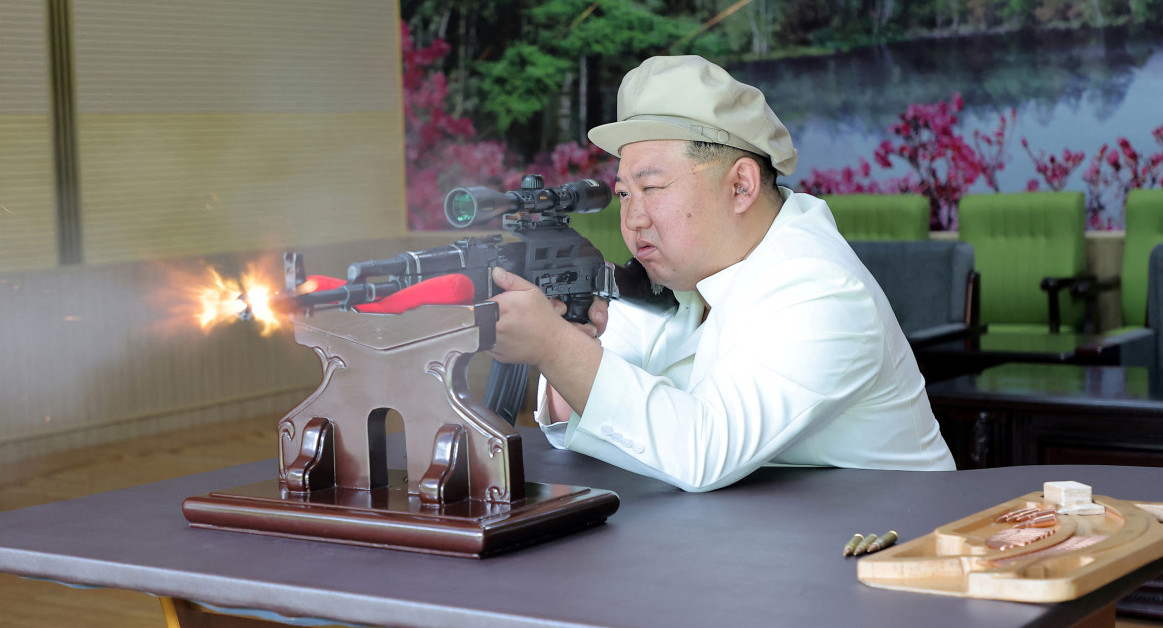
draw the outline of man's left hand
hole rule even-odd
[[[549,299],[534,285],[520,276],[495,266],[492,273],[493,280],[504,292],[491,299],[499,305],[499,319],[496,326],[496,343],[489,353],[496,359],[503,362],[539,365],[554,345],[554,339],[565,333],[570,333],[570,324],[561,317],[565,312],[565,305],[559,301]]]

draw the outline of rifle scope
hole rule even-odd
[[[527,175],[522,179],[522,189],[504,192],[498,192],[482,186],[452,189],[446,196],[444,206],[446,218],[453,227],[462,228],[483,224],[501,215],[522,211],[531,213],[562,212],[591,213],[605,208],[613,200],[609,185],[597,180],[585,179],[567,183],[555,188],[544,188],[540,175]]]

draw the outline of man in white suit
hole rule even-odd
[[[756,88],[737,82],[721,68],[697,56],[653,57],[626,75],[618,93],[618,121],[591,129],[590,140],[621,159],[614,191],[621,204],[621,230],[628,247],[654,283],[673,290],[678,305],[664,313],[596,299],[589,326],[574,325],[559,317],[563,307],[517,276],[498,270],[493,279],[506,291],[496,297],[500,309],[494,358],[537,366],[542,375],[537,420],[554,446],[578,451],[690,491],[705,491],[727,486],[767,463],[887,469],[952,470],[954,463],[931,410],[917,363],[884,294],[837,230],[826,202],[777,185],[776,176],[792,174],[798,156],[787,131]]]

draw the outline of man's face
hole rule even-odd
[[[722,261],[726,246],[727,228],[731,219],[730,193],[723,166],[714,163],[698,164],[684,153],[688,144],[683,141],[658,140],[632,143],[622,147],[614,193],[621,202],[621,228],[624,240],[632,253],[642,264],[654,282],[676,290],[693,290],[697,282],[730,264]]]

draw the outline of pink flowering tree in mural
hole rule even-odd
[[[956,229],[956,209],[960,199],[980,176],[992,190],[999,191],[997,176],[1009,159],[1007,147],[1016,113],[1012,110],[1006,115],[1000,115],[997,127],[991,132],[975,132],[972,146],[956,129],[958,114],[965,107],[961,95],[955,94],[949,102],[910,105],[889,131],[895,140],[883,140],[873,155],[876,165],[884,169],[892,169],[895,162],[902,162],[910,168],[907,174],[879,182],[871,179],[871,164],[861,157],[858,168],[848,167],[825,171],[815,170],[800,183],[804,190],[815,195],[853,193],[913,193],[927,196],[931,206],[931,226],[937,230]]]
[[[911,105],[889,129],[895,140],[884,140],[875,151],[874,160],[880,168],[891,169],[896,161],[901,161],[911,170],[908,174],[879,183],[871,179],[871,165],[861,158],[859,167],[825,171],[813,170],[801,186],[813,194],[864,193],[913,193],[928,196],[931,207],[931,226],[939,230],[956,228],[956,210],[959,200],[979,177],[985,177],[987,184],[997,191],[997,173],[1003,169],[1008,158],[1006,148],[1010,126],[1015,116],[1014,112],[1000,118],[998,128],[990,133],[976,133],[973,147],[955,129],[964,101],[955,93],[951,101],[933,104]]]
[[[974,147],[977,154],[982,176],[987,186],[995,192],[1001,192],[998,180],[998,174],[1005,169],[1006,162],[1009,161],[1008,146],[1011,140],[1010,131],[1016,120],[1016,110],[1011,108],[1007,114],[999,114],[998,119],[998,124],[992,132],[986,133],[979,130],[974,130]]]
[[[447,229],[443,211],[444,194],[452,188],[470,183],[476,185],[515,185],[521,175],[513,166],[514,159],[502,143],[493,141],[473,141],[476,131],[470,119],[449,114],[446,110],[447,80],[443,72],[435,69],[449,51],[449,45],[438,39],[425,48],[416,48],[408,27],[404,23],[401,34],[404,102],[406,191],[408,210],[408,226],[413,229]]]
[[[1028,140],[1024,136],[1021,140],[1022,147],[1030,158],[1034,162],[1036,171],[1052,191],[1062,191],[1070,176],[1081,164],[1085,158],[1085,153],[1072,151],[1068,148],[1064,148],[1060,156],[1048,155],[1040,149],[1036,156],[1029,146]],[[1027,185],[1027,191],[1036,191],[1040,189],[1040,182],[1036,179],[1030,179]]]
[[[813,171],[799,183],[802,190],[813,195],[914,193],[928,196],[932,208],[931,225],[936,230],[957,228],[956,209],[960,199],[980,176],[987,188],[1001,192],[997,176],[1010,158],[1006,149],[1016,118],[1015,110],[999,116],[997,127],[991,132],[974,131],[972,147],[955,128],[964,103],[955,93],[950,102],[909,106],[898,122],[889,128],[894,140],[884,140],[875,151],[874,160],[880,168],[891,169],[896,161],[906,163],[911,171],[906,176],[880,181],[873,179],[871,163],[861,157],[857,167]],[[1138,153],[1126,138],[1118,138],[1115,147],[1104,145],[1093,157],[1082,175],[1087,195],[1088,227],[1092,229],[1122,229],[1125,200],[1128,190],[1143,187],[1155,187],[1163,184],[1163,151],[1149,155]],[[1065,149],[1058,155],[1033,150],[1024,136],[1020,143],[1043,180],[1029,179],[1026,191],[1039,190],[1043,182],[1053,191],[1063,190],[1070,176],[1087,159],[1084,153]],[[1155,141],[1163,147],[1163,125],[1151,132]]]
[[[974,182],[988,170],[994,175],[1005,165],[1000,161],[989,163],[954,130],[958,122],[958,114],[965,106],[960,94],[954,94],[951,101],[932,104],[912,104],[889,129],[898,141],[886,140],[875,150],[874,158],[881,167],[890,168],[894,160],[903,160],[911,169],[918,179],[913,191],[929,197],[932,212],[930,223],[935,230],[956,229],[956,209],[960,199]],[[991,144],[1004,148],[1005,120],[1003,116],[1001,131],[985,136]],[[995,155],[998,160],[1004,157],[1004,149]]]
[[[1137,151],[1125,137],[1119,137],[1114,148],[1105,143],[1092,158],[1083,175],[1087,190],[1087,210],[1088,226],[1093,229],[1118,229],[1124,226],[1123,210],[1128,192],[1133,189],[1156,187],[1163,181],[1163,150],[1148,156]],[[1163,146],[1163,125],[1151,132],[1158,145]]]
[[[803,191],[816,196],[832,194],[886,194],[907,191],[911,188],[911,181],[901,182],[902,187],[896,188],[871,179],[871,164],[861,156],[857,169],[847,166],[840,169],[821,170],[812,169],[809,176],[801,180],[800,187]]]

